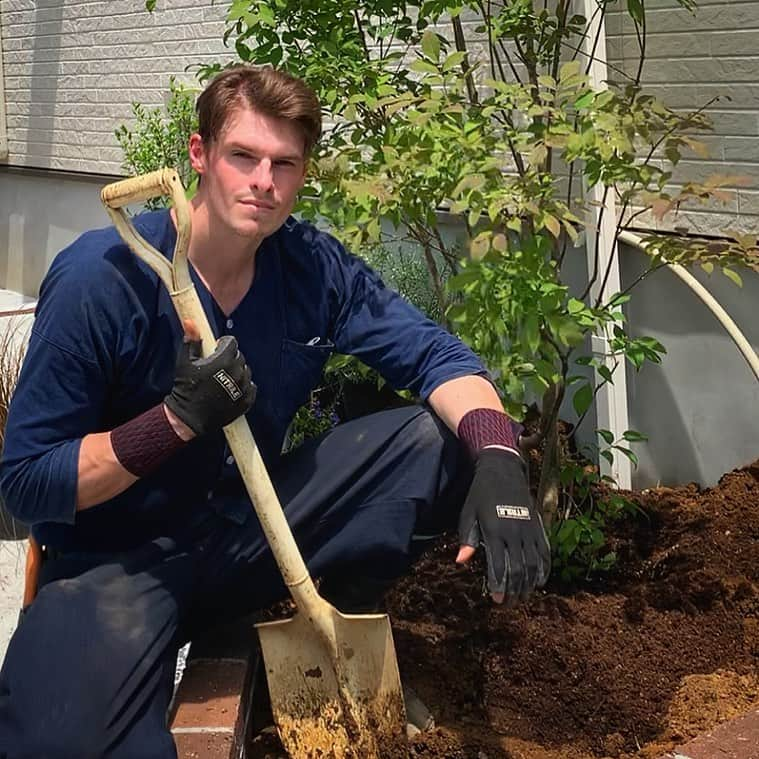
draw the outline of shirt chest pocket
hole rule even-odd
[[[307,343],[303,343],[284,338],[282,342],[280,372],[280,385],[277,391],[279,396],[277,405],[283,418],[288,421],[308,399],[310,393],[320,382],[325,364],[335,347],[331,341],[317,338]]]

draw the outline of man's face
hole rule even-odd
[[[196,134],[190,139],[190,157],[192,166],[202,177],[199,193],[208,207],[210,221],[220,223],[240,236],[259,241],[276,231],[292,211],[297,195],[304,182],[306,165],[303,136],[294,123],[263,115],[247,107],[240,107],[232,113],[225,128],[217,140],[209,146]]]

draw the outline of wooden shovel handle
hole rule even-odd
[[[108,185],[101,191],[101,198],[117,229],[134,253],[156,271],[168,288],[180,320],[192,320],[200,332],[205,356],[215,349],[216,340],[190,277],[186,254],[191,230],[189,211],[181,181],[174,170],[165,170]],[[245,417],[241,416],[224,429],[229,445],[276,561],[297,605],[313,620],[320,624],[331,608],[317,593],[292,533]],[[177,225],[177,241],[172,264],[138,234],[124,212],[124,206],[131,202],[138,202],[170,193],[173,199]]]
[[[181,180],[174,169],[166,168],[109,184],[101,190],[101,200],[121,237],[138,257],[145,261],[158,275],[171,293],[192,288],[187,261],[187,254],[191,229],[189,207]],[[172,197],[177,229],[177,238],[172,264],[137,232],[125,210],[125,206],[168,195]]]
[[[181,191],[183,199],[185,194],[181,187],[181,182],[175,170],[166,168],[143,175],[133,177],[112,183],[103,188],[101,195],[102,202],[109,208],[114,209],[122,208],[130,204],[139,203],[158,197],[169,195],[173,198],[176,206],[175,190]]]

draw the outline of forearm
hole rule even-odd
[[[433,410],[444,423],[456,434],[462,418],[469,412],[476,409],[492,409],[503,413],[503,405],[493,385],[484,377],[476,375],[469,375],[447,381],[440,385],[430,394],[428,401]]]
[[[125,469],[116,457],[111,443],[110,432],[88,434],[83,438],[79,453],[76,510],[80,511],[99,504],[119,494],[136,482],[139,478]]]
[[[157,449],[147,452],[149,458],[148,467],[171,454],[177,446],[193,437],[193,432],[162,405],[160,420],[167,424],[168,444],[156,440],[156,435],[150,433],[154,431],[154,425],[146,427],[142,421],[146,414],[114,431],[90,434],[83,437],[79,453],[76,508],[80,511],[102,503],[120,494],[137,481],[144,472],[145,462],[135,460],[135,454],[129,452],[135,445],[140,446],[139,439],[135,441],[134,436],[147,433],[149,437],[146,446],[157,445]],[[177,438],[176,446],[172,440],[171,434]],[[114,447],[114,434],[116,442]]]

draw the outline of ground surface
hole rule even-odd
[[[23,593],[23,574],[25,559],[26,541],[0,541],[0,664],[3,661],[7,645],[16,626]]]
[[[593,759],[604,757],[652,759],[719,723],[759,703],[759,461],[748,468],[726,475],[716,488],[700,491],[695,486],[647,491],[637,496],[648,517],[621,526],[613,541],[620,558],[617,568],[600,582],[579,583],[572,587],[550,586],[527,603],[512,609],[493,607],[482,595],[479,569],[458,569],[453,563],[454,541],[443,542],[390,596],[389,605],[402,675],[436,714],[438,729],[413,741],[408,756],[417,759]],[[255,746],[253,758],[281,756],[269,738]]]

